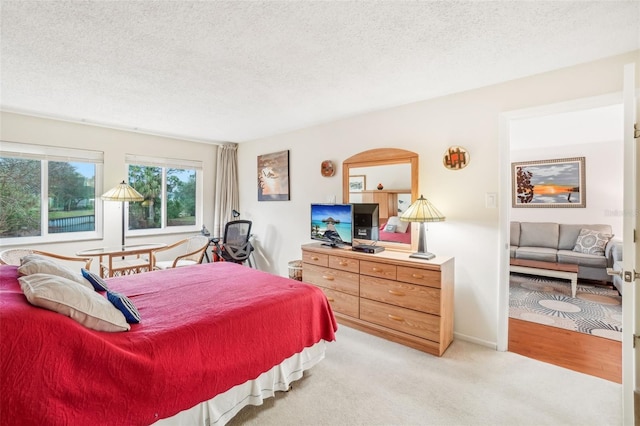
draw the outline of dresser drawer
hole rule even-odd
[[[302,258],[303,256],[302,262],[306,263],[323,266],[328,266],[328,255],[324,254],[314,253],[316,252],[303,251]]]
[[[355,273],[359,273],[359,268],[360,270],[359,263],[360,263],[357,259],[353,259],[345,257],[329,255],[328,260],[328,266],[332,268]]]
[[[330,304],[333,311],[356,318],[358,318],[359,312],[359,297],[342,292],[326,288],[321,288]]]
[[[352,273],[329,268],[310,264],[303,264],[303,281],[322,287],[340,291],[357,296],[359,295],[359,275]]]
[[[399,266],[397,268],[397,280],[415,284],[423,285],[431,287],[440,288],[441,286],[441,273],[438,271],[400,266]]]
[[[396,279],[396,266],[394,265],[368,261],[360,261],[360,274],[366,275],[389,279],[394,280]]]
[[[366,299],[360,298],[360,319],[366,321],[390,328],[391,329],[433,341],[439,342],[440,336],[440,317]]]
[[[369,299],[436,315],[440,315],[440,289],[416,285],[404,282],[382,279],[363,275],[360,278],[360,296]]]

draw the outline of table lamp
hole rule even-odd
[[[444,221],[445,217],[426,199],[422,196],[414,202],[401,214],[400,221],[416,222],[420,224],[418,247],[418,251],[410,255],[411,258],[416,258],[429,260],[435,257],[435,254],[427,252],[426,225],[427,222],[435,222]]]
[[[104,193],[100,198],[105,201],[117,201],[122,203],[122,238],[121,242],[123,250],[125,246],[125,202],[130,202],[143,201],[144,197],[137,191],[123,180],[119,185]]]

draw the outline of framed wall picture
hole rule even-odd
[[[366,175],[352,175],[350,176],[349,177],[349,192],[360,192],[365,190],[366,188]]]
[[[288,150],[257,156],[258,190],[258,201],[275,201],[290,200],[289,169],[289,150]]]
[[[585,167],[585,157],[559,159],[521,162],[512,163],[512,207],[539,208],[586,208]]]

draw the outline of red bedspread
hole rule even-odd
[[[330,307],[323,293],[313,286],[227,262],[220,262],[108,279],[110,288],[129,296],[141,314],[142,323],[132,325],[131,331],[118,333],[99,332],[86,328],[68,317],[30,305],[22,293],[16,277],[16,267],[0,265],[0,424],[113,425],[145,425],[170,416],[258,376],[292,355],[321,340],[332,341],[337,327]]]

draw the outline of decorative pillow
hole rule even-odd
[[[30,255],[24,258],[26,260],[18,269],[18,274],[26,276],[39,273],[57,276],[65,278],[81,285],[89,289],[93,290],[93,286],[80,274],[63,265],[47,259]]]
[[[140,323],[141,317],[137,309],[128,297],[119,293],[107,291],[107,297],[110,302],[119,310],[120,310],[125,317],[128,323]]]
[[[573,251],[585,254],[597,255],[604,256],[605,252],[605,248],[608,242],[613,236],[613,234],[609,234],[583,228],[581,229],[574,247]]]
[[[71,280],[58,276],[40,273],[36,273],[19,278],[20,285],[28,301],[33,305],[54,311],[69,317],[88,328],[100,331],[115,332],[130,330],[130,326],[121,312],[116,308],[104,297],[98,293]]]
[[[395,232],[397,227],[396,225],[388,224],[387,224],[384,229],[385,232],[391,232],[391,233]]]
[[[395,233],[405,233],[407,230],[409,226],[410,222],[403,221],[402,222],[398,216],[393,216],[388,218],[387,226],[390,225],[395,225],[396,227]]]
[[[81,272],[83,277],[90,282],[93,287],[96,291],[109,291],[108,286],[106,282],[98,275],[84,268],[81,268]]]

